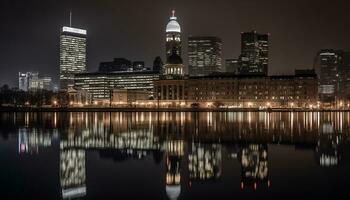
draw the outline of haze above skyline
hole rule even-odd
[[[3,0],[0,4],[0,19],[2,26],[0,52],[0,84],[9,84],[16,87],[18,71],[37,71],[41,74],[53,77],[54,82],[58,83],[59,69],[59,37],[62,26],[69,25],[69,10],[73,10],[73,27],[86,29],[88,34],[87,63],[88,71],[96,71],[100,62],[111,60],[116,57],[124,57],[133,61],[144,60],[147,66],[151,66],[154,58],[159,55],[165,61],[165,27],[169,19],[172,9],[176,9],[176,15],[181,26],[184,51],[182,56],[187,67],[187,37],[191,35],[207,35],[220,37],[223,41],[223,59],[239,57],[240,51],[240,32],[255,30],[262,33],[270,33],[270,53],[269,74],[292,74],[295,68],[311,68],[317,51],[324,48],[343,49],[350,49],[350,29],[347,25],[349,17],[347,13],[350,8],[350,3],[344,0],[335,0],[331,2],[324,0],[319,1],[315,0],[304,1],[299,0],[284,2],[273,0],[260,1],[256,0],[220,0],[216,1],[204,0],[153,0],[149,1],[125,0],[118,1],[106,0],[95,1],[91,0],[29,0],[25,1],[17,0]]]

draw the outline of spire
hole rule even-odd
[[[175,15],[175,10],[172,10],[172,17],[171,15],[170,20],[177,20],[177,17]]]
[[[70,27],[72,27],[72,10],[70,10]]]

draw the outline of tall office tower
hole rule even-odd
[[[315,60],[315,67],[317,67],[319,71],[319,90],[320,100],[324,102],[331,102],[335,100],[338,95],[338,99],[347,94],[347,92],[350,88],[350,53],[346,52],[342,50],[324,49],[319,52],[318,53]]]
[[[86,71],[86,40],[87,32],[86,30],[69,27],[63,27],[62,32],[60,38],[60,89],[67,89],[69,87],[74,85],[74,75],[78,73],[82,73]]]
[[[172,17],[171,15],[170,20],[168,23],[166,27],[166,58],[167,58],[172,54],[172,50],[175,48],[176,48],[176,52],[180,57],[181,55],[181,28],[178,22],[177,21],[177,17],[175,16],[175,12],[173,9],[172,13]]]
[[[239,60],[237,59],[226,59],[225,62],[225,72],[234,73],[234,74],[238,74],[239,66]]]
[[[208,75],[214,72],[221,72],[222,60],[221,56],[222,52],[222,42],[220,38],[216,37],[189,37],[188,42],[188,47],[189,69],[189,74],[192,76],[203,76]]]
[[[255,31],[250,32],[245,32],[241,33],[241,45],[240,66],[239,73],[246,75],[268,75],[268,53],[269,49],[268,40],[269,34],[260,34]]]
[[[133,71],[133,68],[132,63],[130,60],[123,58],[113,58],[115,59],[111,62],[104,62],[100,63],[99,70],[99,72],[106,72],[104,73],[113,72],[120,72]]]

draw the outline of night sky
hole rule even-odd
[[[8,83],[12,86],[16,86],[18,79],[18,71],[38,71],[43,75],[52,76],[57,84],[59,69],[59,38],[61,27],[69,24],[69,10],[73,10],[73,27],[88,29],[88,50],[87,60],[89,71],[97,71],[99,62],[111,60],[115,57],[123,57],[133,60],[143,60],[151,67],[154,57],[159,55],[165,58],[165,27],[168,21],[172,9],[176,9],[176,14],[183,31],[184,60],[187,61],[186,51],[187,37],[191,35],[208,35],[221,37],[223,41],[223,59],[239,57],[240,49],[240,32],[254,30],[264,33],[270,33],[270,57],[269,74],[290,74],[297,68],[311,68],[317,51],[323,48],[350,49],[350,1],[344,0],[295,0],[291,1],[271,0],[127,0],[0,0],[0,84]]]

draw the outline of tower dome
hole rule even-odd
[[[174,47],[172,51],[172,53],[167,59],[167,60],[166,64],[170,64],[175,65],[183,64],[183,60],[182,60],[181,56],[178,55],[177,52],[176,48]]]
[[[180,25],[177,21],[177,17],[175,15],[175,10],[172,11],[172,16],[170,17],[170,21],[168,23],[166,27],[166,31],[167,33],[172,32],[174,32],[181,33],[181,29]]]

